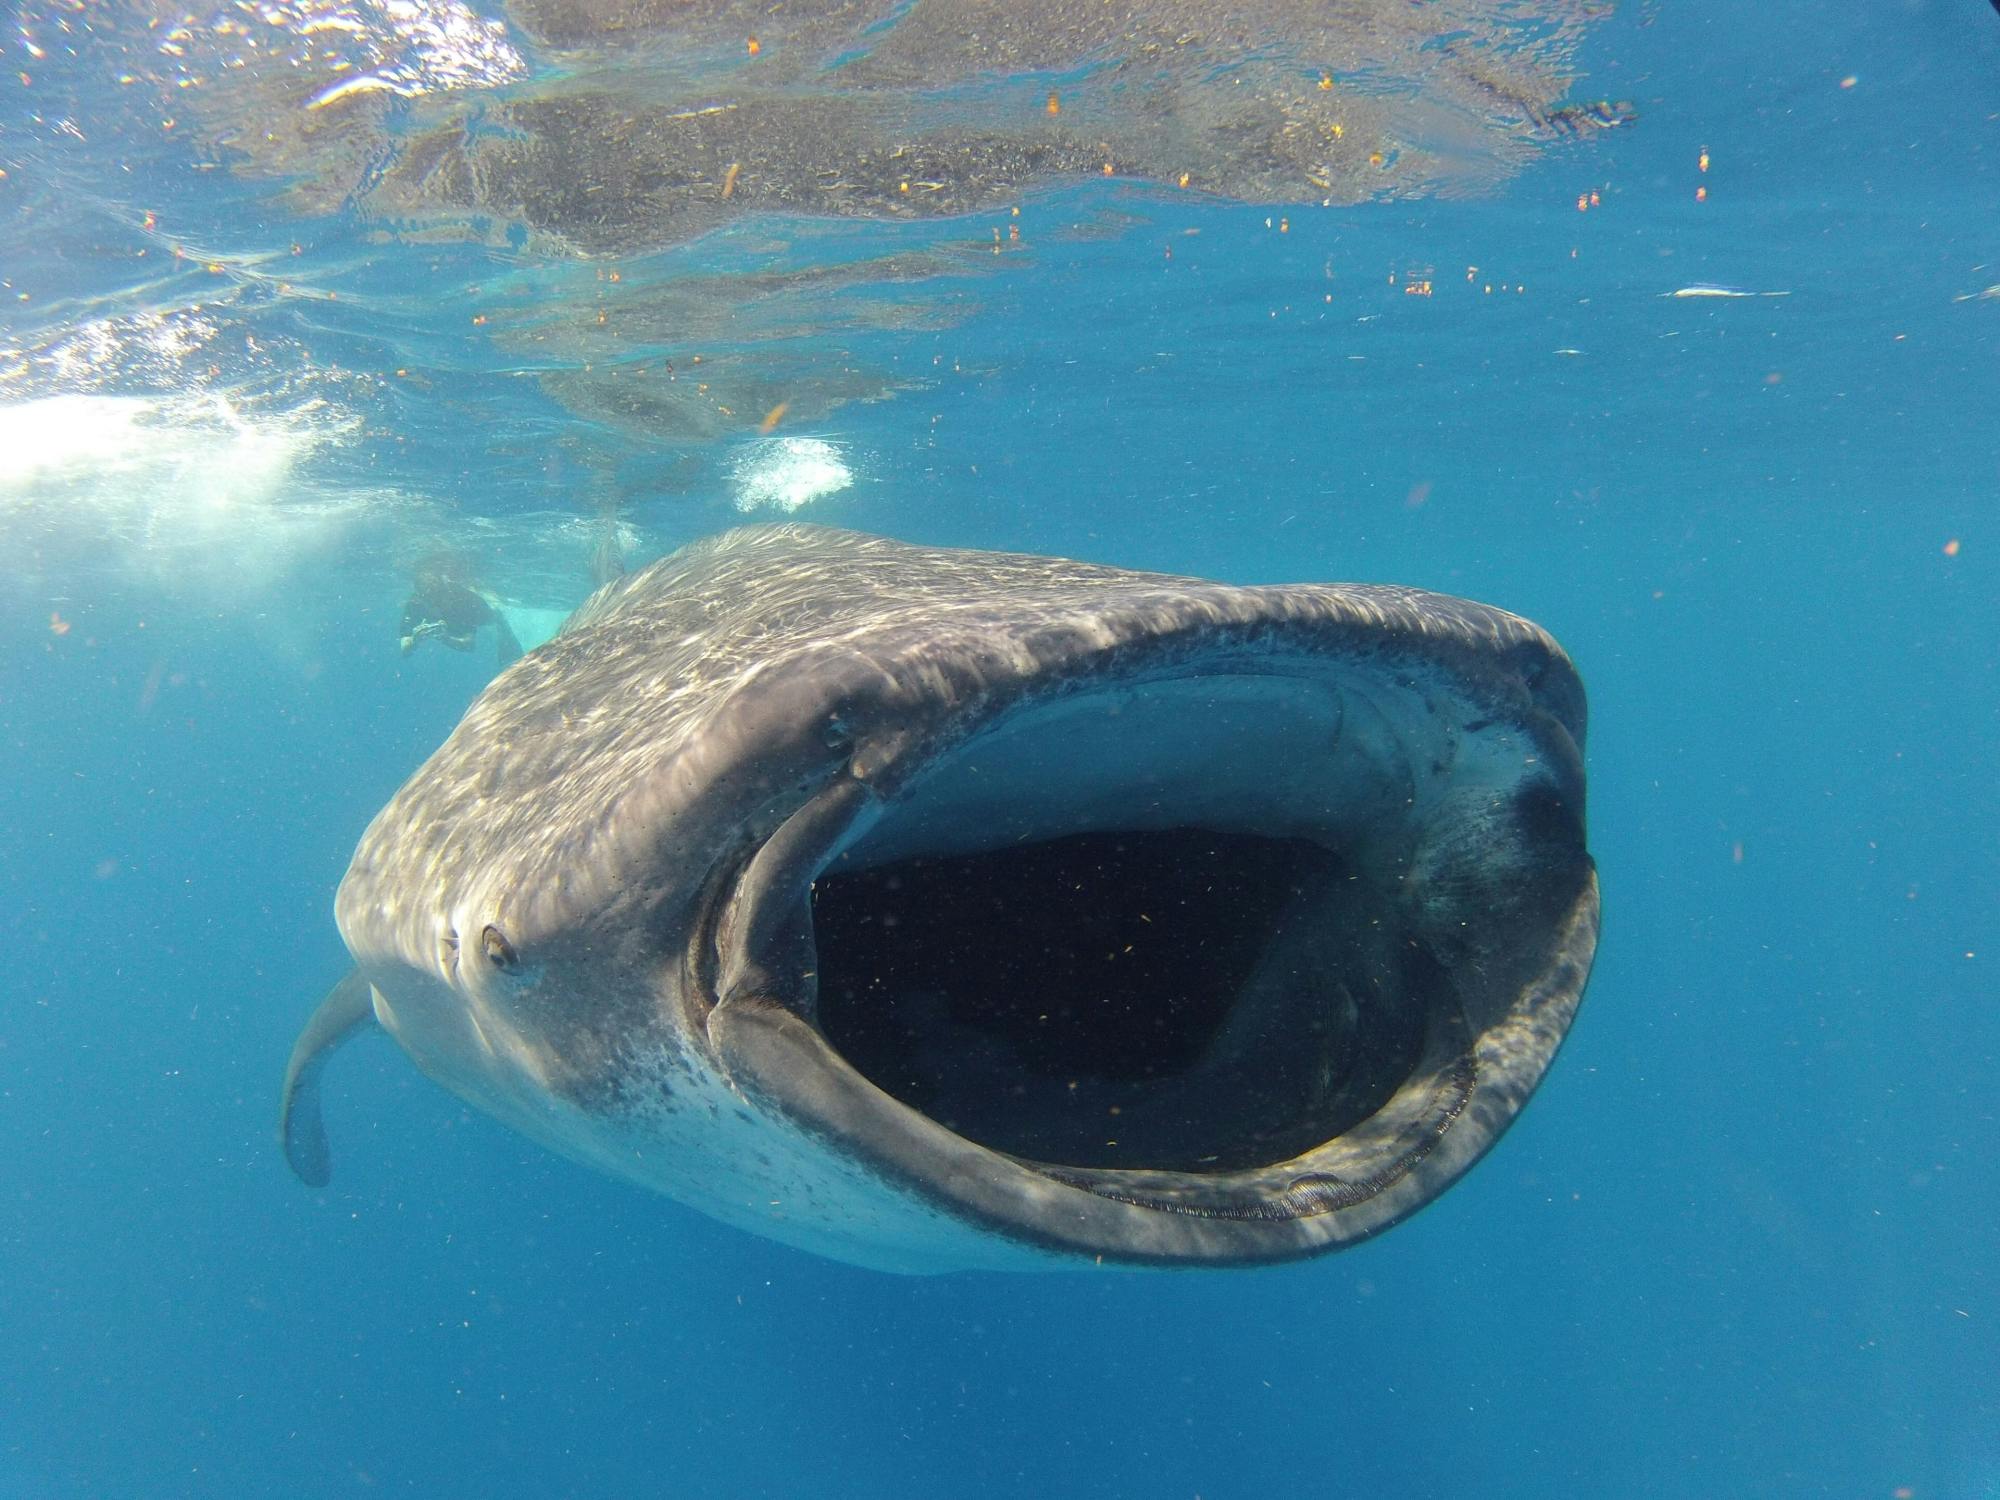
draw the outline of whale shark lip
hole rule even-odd
[[[1434,698],[1398,690],[1372,666],[1235,658],[1150,679],[1144,671],[1051,685],[995,718],[928,739],[922,756],[872,780],[850,768],[812,795],[744,861],[714,923],[709,1042],[743,1094],[937,1211],[1041,1248],[1131,1263],[1221,1264],[1283,1259],[1378,1232],[1431,1200],[1494,1142],[1545,1071],[1580,993],[1596,934],[1598,893],[1577,819],[1553,792],[1502,785],[1496,767],[1521,755],[1516,731],[1490,723],[1436,743]],[[1425,877],[1453,894],[1427,907],[1413,872],[1505,838],[1508,877],[1535,885],[1532,928],[1455,949],[1480,883],[1463,868]],[[1504,949],[1502,991],[1469,973]]]

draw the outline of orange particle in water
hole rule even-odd
[[[733,194],[741,166],[741,162],[732,162],[727,169],[722,183],[720,196],[724,199],[728,199]]]
[[[1046,102],[1046,113],[1051,116],[1059,116],[1061,107],[1058,94],[1054,91],[1049,91]]]
[[[619,271],[614,270],[609,272],[607,279],[613,283],[619,283],[622,279],[622,275]]]
[[[1695,196],[1697,202],[1705,202],[1706,198],[1706,188],[1703,186],[1697,188]]]
[[[1379,151],[1375,151],[1370,154],[1368,161],[1371,166],[1380,167],[1384,164],[1385,160],[1383,153]]]
[[[771,408],[765,415],[759,425],[759,433],[769,434],[779,423],[783,418],[788,408],[788,402],[781,401]]]
[[[52,634],[59,636],[68,634],[72,625],[62,617],[59,612],[51,611],[49,628]]]
[[[1593,191],[1589,193],[1589,205],[1594,208],[1600,206],[1600,197],[1598,191]]]
[[[1178,186],[1183,189],[1189,187],[1190,175],[1188,172],[1183,172],[1179,175],[1178,182]]]
[[[1323,91],[1330,91],[1333,87],[1333,81],[1328,73],[1321,73],[1318,83],[1318,87]]]
[[[1110,161],[1106,161],[1102,167],[1102,175],[1106,177],[1110,177],[1114,175],[1114,169],[1113,165]]]
[[[147,211],[144,215],[142,225],[142,229],[147,230],[153,230],[156,226],[156,218],[153,212]]]
[[[1710,157],[1707,147],[1702,147],[1698,157],[1698,170],[1705,173],[1709,169]]]
[[[1854,75],[1849,75],[1840,80],[1839,87],[1843,89],[1850,89],[1854,87],[1859,79]]]
[[[1589,206],[1589,198],[1587,194],[1579,194],[1576,204],[1577,209],[1580,213],[1587,211]]]
[[[753,57],[759,54],[761,49],[758,40],[753,35],[746,39],[747,54]]]
[[[482,326],[488,321],[485,314],[474,315],[471,320],[474,326]]]
[[[1948,557],[1955,557],[1959,554],[1961,547],[1960,539],[1952,538],[1945,543],[1942,549],[1944,555]]]

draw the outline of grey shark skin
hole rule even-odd
[[[1390,586],[1235,587],[1036,557],[934,549],[806,526],[765,526],[718,535],[606,585],[548,642],[498,677],[365,833],[337,895],[337,922],[356,965],[294,1051],[281,1132],[302,1177],[326,1179],[318,1069],[367,1011],[430,1076],[552,1149],[766,1236],[859,1264],[906,1271],[1106,1264],[1197,1266],[1274,1262],[1341,1248],[1398,1222],[1437,1196],[1487,1151],[1539,1083],[1577,1008],[1596,945],[1598,886],[1584,840],[1584,693],[1567,656],[1534,624],[1477,603]]]

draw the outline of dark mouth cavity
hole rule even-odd
[[[969,853],[917,854],[855,869],[837,859],[813,885],[819,1028],[831,1047],[880,1089],[956,1133],[999,1152],[1053,1166],[1225,1173],[1287,1161],[1338,1137],[1384,1106],[1417,1068],[1449,983],[1388,896],[1339,853],[1312,839],[1197,827],[1072,832]]]

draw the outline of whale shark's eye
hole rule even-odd
[[[482,930],[481,941],[482,949],[488,961],[500,970],[513,970],[518,964],[518,957],[512,945],[498,928],[489,924]]]

